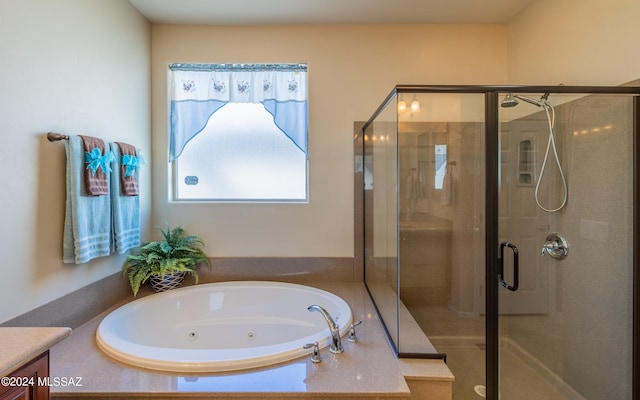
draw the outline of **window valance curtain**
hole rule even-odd
[[[169,162],[173,161],[180,156],[186,144],[204,129],[210,117],[228,102],[251,103],[262,103],[267,111],[273,116],[276,126],[306,154],[307,150],[307,66],[302,64],[170,64],[171,81]]]

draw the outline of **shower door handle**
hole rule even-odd
[[[518,288],[518,250],[516,246],[508,242],[504,242],[500,244],[499,258],[498,261],[498,280],[501,286],[511,291],[516,291]],[[504,251],[506,247],[510,248],[513,253],[513,284],[509,285],[504,279]]]

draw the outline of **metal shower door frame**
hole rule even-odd
[[[632,354],[632,400],[640,400],[640,87],[628,86],[486,86],[461,85],[397,85],[373,114],[365,126],[372,122],[393,98],[401,94],[413,94],[464,93],[483,94],[485,103],[485,232],[486,330],[486,399],[498,400],[499,374],[499,333],[498,296],[500,284],[498,279],[499,267],[498,215],[499,195],[499,122],[500,94],[508,93],[517,94],[538,93],[561,94],[604,94],[633,96],[633,212],[632,233],[633,269]],[[415,357],[424,358],[424,355],[401,354],[395,349],[399,357]]]
[[[499,182],[498,177],[499,161],[499,93],[601,94],[624,94],[633,96],[633,228],[632,246],[633,250],[633,282],[632,385],[632,400],[640,400],[640,250],[640,205],[638,201],[640,194],[640,87],[570,86],[505,86],[503,87],[486,87],[485,96],[485,109],[486,139],[485,143],[486,159],[485,172],[486,186],[485,190],[486,208],[486,303],[487,310],[486,327],[486,399],[498,400],[499,376],[499,333],[498,296],[500,284],[496,278],[499,272],[498,259],[498,208]],[[497,223],[487,223],[492,220]]]
[[[391,93],[383,105],[393,96],[403,93],[469,93],[484,94],[485,103],[485,224],[486,244],[485,248],[486,294],[486,399],[498,400],[499,374],[499,337],[498,292],[500,284],[497,278],[499,271],[498,260],[499,256],[498,225],[499,175],[499,94],[506,93],[592,94],[616,94],[633,96],[633,237],[632,241],[633,253],[633,287],[632,382],[632,400],[640,400],[640,87],[625,86],[472,86],[454,85],[450,86],[438,85],[398,85]]]

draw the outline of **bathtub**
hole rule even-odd
[[[96,334],[97,346],[105,353],[121,362],[150,369],[180,372],[206,372],[229,371],[265,366],[293,359],[311,353],[302,346],[317,341],[322,349],[331,343],[331,337],[327,323],[320,313],[307,311],[307,307],[314,304],[324,307],[340,326],[341,336],[347,333],[353,320],[350,306],[341,298],[324,290],[296,284],[260,281],[245,281],[202,284],[155,294],[127,303],[108,314],[99,324]]]

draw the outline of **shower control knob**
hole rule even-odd
[[[568,243],[564,237],[557,233],[552,233],[547,236],[545,241],[542,246],[541,255],[545,255],[545,252],[555,259],[562,259],[567,256],[569,247]]]

